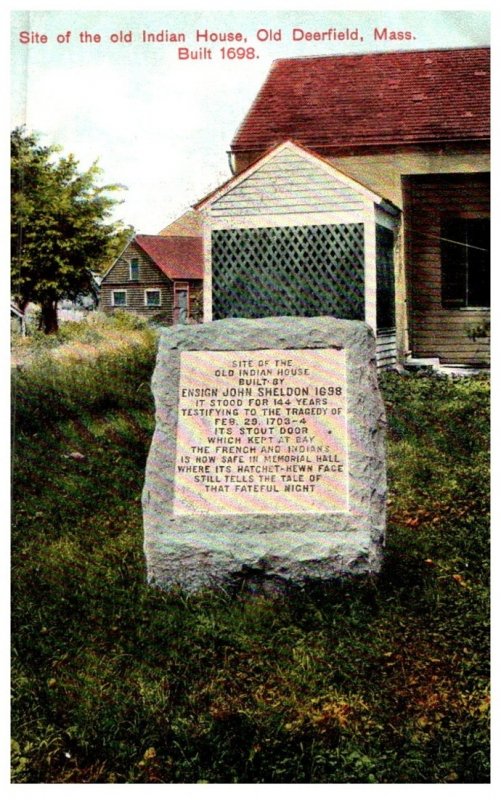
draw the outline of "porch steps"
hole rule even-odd
[[[429,369],[435,369],[440,366],[440,362],[439,358],[416,358],[408,355],[404,362],[404,368],[412,370],[416,370],[428,368]]]
[[[406,370],[413,371],[418,371],[422,369],[431,369],[434,373],[450,376],[457,376],[464,377],[476,375],[483,373],[488,373],[489,369],[485,367],[478,367],[461,364],[441,364],[439,358],[416,358],[411,356],[406,358],[403,365]]]
[[[390,370],[394,368],[397,360],[396,339],[395,329],[391,329],[386,331],[378,333],[376,337],[376,355],[377,367],[379,371]]]

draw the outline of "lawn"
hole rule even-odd
[[[484,783],[489,781],[489,383],[485,378],[455,379],[387,374],[381,379],[388,415],[389,520],[384,565],[381,575],[296,588],[272,597],[245,592],[165,593],[146,585],[142,544],[141,495],[145,463],[154,422],[149,382],[154,360],[155,335],[143,327],[119,347],[100,350],[87,359],[59,358],[45,347],[14,370],[12,589],[13,783]]]

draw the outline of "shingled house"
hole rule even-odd
[[[377,330],[380,355],[386,364],[397,358],[434,359],[445,364],[481,364],[488,358],[490,205],[489,200],[489,48],[452,49],[284,59],[276,61],[231,145],[230,156],[235,177],[195,207],[206,216],[206,318],[234,315],[263,316],[263,309],[276,308],[280,314],[315,315],[325,291],[342,297],[330,306],[339,316],[364,318]],[[243,280],[235,271],[235,263],[243,265]],[[293,289],[286,283],[294,273]],[[350,297],[350,284],[358,298]],[[225,307],[217,307],[225,296]]]
[[[202,322],[203,243],[200,236],[136,235],[129,243],[104,276],[101,285],[100,308],[109,314],[120,309],[140,314],[167,324]]]

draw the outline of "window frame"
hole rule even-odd
[[[123,308],[128,306],[128,298],[127,289],[112,289],[111,292],[112,307],[117,308]],[[117,293],[119,294],[123,294],[125,299],[125,303],[117,303],[115,297]]]
[[[470,304],[468,295],[469,291],[470,279],[479,280],[478,273],[481,266],[478,262],[473,262],[469,257],[471,251],[468,247],[468,223],[481,222],[489,224],[489,231],[486,252],[487,264],[483,266],[487,274],[489,301],[490,299],[490,266],[491,260],[490,245],[490,215],[486,214],[444,214],[440,221],[440,267],[441,289],[441,309],[452,311],[490,311],[490,305]],[[456,298],[446,295],[453,293],[452,281],[447,272],[450,267],[446,260],[453,261],[457,258],[458,270],[463,270],[463,275],[460,275],[462,298]],[[464,243],[457,237],[458,245],[453,244],[452,234],[448,235],[446,226],[464,224]],[[464,255],[459,261],[459,257],[454,255],[454,248],[460,247],[465,244]]]
[[[139,276],[140,268],[140,263],[138,258],[131,258],[129,262],[129,281],[136,282],[140,280],[140,274]],[[133,277],[133,269],[137,271],[137,277]]]
[[[146,288],[144,291],[144,306],[147,308],[161,308],[162,302],[162,290],[159,288]],[[148,294],[153,292],[158,292],[159,302],[155,304],[148,304]]]

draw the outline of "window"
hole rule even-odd
[[[160,307],[161,303],[161,291],[158,289],[146,289],[145,292],[145,305],[149,308],[153,308]]]
[[[127,307],[127,290],[112,290],[112,306],[117,307]]]
[[[445,308],[490,307],[490,218],[450,218],[442,221],[441,236],[442,305]]]
[[[130,267],[130,274],[129,276],[131,281],[139,281],[139,259],[133,258],[130,262],[129,269]]]

